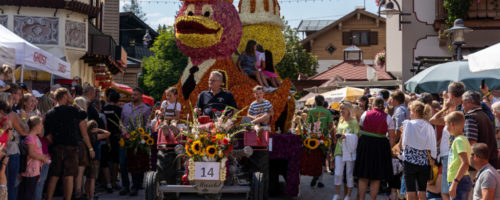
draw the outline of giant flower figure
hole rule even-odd
[[[243,52],[247,44],[248,40],[255,40],[257,43],[262,45],[264,49],[269,50],[273,56],[273,65],[275,66],[281,61],[284,56],[286,47],[284,37],[282,31],[284,25],[280,15],[280,6],[277,0],[240,0],[239,5],[239,13],[243,27],[243,35],[238,48],[239,52]]]
[[[185,0],[177,15],[175,23],[175,33],[177,45],[182,52],[189,57],[188,64],[183,73],[177,85],[179,96],[178,100],[183,106],[183,113],[189,113],[189,103],[195,105],[200,92],[207,89],[210,72],[215,70],[223,73],[223,89],[228,90],[232,93],[240,108],[247,106],[253,101],[252,94],[252,88],[256,86],[257,82],[239,71],[232,60],[231,56],[239,45],[242,33],[242,25],[238,13],[233,5],[231,0]],[[275,113],[282,113],[285,109],[291,84],[291,81],[284,81],[280,88],[272,93],[268,93],[265,97],[274,105]],[[276,120],[279,116],[272,119]]]

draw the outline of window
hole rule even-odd
[[[377,45],[378,43],[378,32],[362,31],[352,31],[348,32],[343,32],[342,37],[343,45],[351,45],[362,46]]]

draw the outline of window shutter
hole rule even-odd
[[[378,32],[370,32],[370,40],[369,40],[371,45],[377,45],[378,43]]]
[[[352,39],[351,35],[352,36],[351,32],[343,32],[342,35],[342,44],[345,45],[351,45],[352,43]]]

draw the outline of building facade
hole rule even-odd
[[[14,1],[6,0],[0,0],[0,23],[29,42],[68,62],[71,66],[71,77],[81,83],[88,83],[95,86],[97,73],[95,69],[99,63],[101,68],[106,68],[106,71],[119,72],[121,67],[116,60],[115,54],[116,48],[116,42],[114,45],[105,39],[94,37],[95,33],[105,35],[97,28],[92,28],[100,25],[102,21],[102,10],[103,2],[99,0],[46,0],[42,2],[35,0],[18,0]],[[100,44],[108,44],[107,48],[102,48]],[[58,83],[58,77],[54,77],[55,83]],[[59,79],[65,83],[69,80]],[[100,57],[104,59],[93,59]]]
[[[300,23],[298,30],[304,32],[307,36],[302,42],[304,48],[318,58],[319,67],[318,68],[318,73],[325,71],[332,66],[342,63],[344,59],[344,50],[350,46],[355,45],[362,50],[363,54],[362,61],[367,64],[372,64],[376,54],[384,50],[386,45],[386,26],[385,18],[380,17],[361,8],[358,8],[341,18],[325,26],[324,24],[330,22],[323,20],[315,21],[307,20]],[[317,27],[322,27],[319,31]]]
[[[446,25],[447,11],[443,6],[444,0],[429,0],[425,1],[417,0],[397,0],[401,7],[402,12],[406,14],[401,16],[401,21],[407,21],[408,23],[401,24],[401,30],[399,29],[400,25],[399,15],[387,16],[386,33],[387,42],[386,59],[386,70],[401,80],[406,81],[419,71],[414,69],[424,58],[445,60],[456,57],[456,48],[451,46],[451,39],[443,32],[451,25]],[[466,0],[471,2],[467,15],[462,17],[466,26],[475,30],[469,33],[465,33],[465,45],[462,52],[464,56],[475,51],[500,42],[500,8],[498,7],[500,0]]]

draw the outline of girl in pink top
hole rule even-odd
[[[37,135],[42,133],[43,127],[42,120],[39,116],[34,116],[29,118],[28,123],[30,130],[29,134],[24,138],[23,142],[28,148],[28,156],[26,168],[26,171],[21,173],[22,180],[19,186],[19,190],[18,197],[19,200],[30,200],[34,199],[34,192],[36,188],[38,181],[40,177],[41,168],[43,163],[50,163],[49,157],[43,154],[41,142],[37,136]]]

